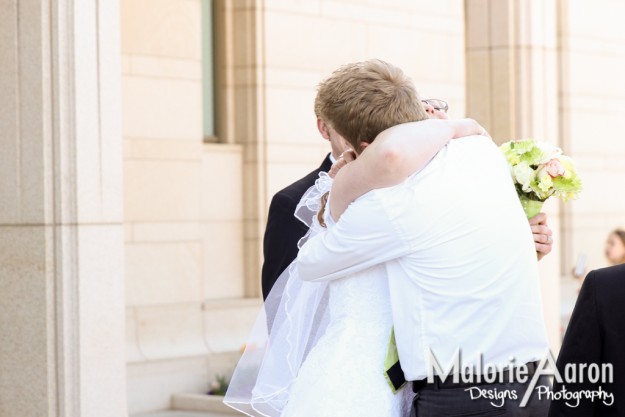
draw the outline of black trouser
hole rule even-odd
[[[461,383],[455,384],[450,382],[451,377],[443,383],[438,381],[429,384],[419,381],[413,383],[414,396],[411,417],[440,417],[485,416],[536,417],[547,417],[550,403],[544,394],[540,400],[537,391],[540,386],[552,388],[548,376],[540,377],[525,407],[519,407],[532,378],[531,374],[526,383],[515,382],[511,383]],[[486,398],[491,394],[495,398]]]

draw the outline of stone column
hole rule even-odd
[[[262,241],[266,219],[266,211],[269,204],[266,193],[267,149],[266,114],[265,50],[264,7],[260,2],[239,2],[231,0],[216,1],[216,21],[217,107],[223,109],[217,120],[217,135],[225,142],[243,145],[243,204],[244,226],[243,232],[244,248],[244,294],[247,299],[261,296],[260,285],[261,267],[263,262]]]
[[[27,417],[109,417],[126,415],[125,382],[123,243],[121,192],[122,187],[120,115],[119,21],[118,0],[3,0],[0,10],[0,115],[0,307],[0,415]]]
[[[480,121],[489,131],[498,144],[512,139],[533,138],[561,145],[562,141],[559,125],[559,85],[557,0],[465,0],[466,24],[467,86],[467,115]],[[560,343],[559,291],[561,242],[567,237],[559,233],[561,207],[557,201],[550,201],[545,205],[550,227],[555,231],[554,251],[540,263],[544,310],[552,350],[557,351]]]

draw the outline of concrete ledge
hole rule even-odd
[[[176,410],[194,411],[203,412],[217,413],[229,415],[239,415],[241,414],[223,403],[224,396],[197,394],[176,394],[172,396],[172,408]]]
[[[160,411],[157,411],[139,414],[131,415],[131,417],[229,417],[229,415],[210,413],[190,411],[172,410],[164,410]]]

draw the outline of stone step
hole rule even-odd
[[[165,410],[161,411],[157,411],[132,415],[131,417],[232,417],[232,414],[227,414],[208,412],[191,411],[177,410]]]
[[[200,412],[218,413],[217,414],[231,417],[236,415],[241,416],[242,414],[235,410],[227,406],[223,402],[223,396],[210,395],[190,393],[184,393],[180,394],[176,394],[172,396],[172,409]]]

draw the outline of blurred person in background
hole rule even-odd
[[[625,263],[625,230],[619,229],[614,229],[608,236],[605,246],[604,253],[610,267],[611,266],[619,265]],[[585,264],[586,258],[585,254],[581,254],[577,266],[573,268],[572,273],[573,277],[579,280],[578,292],[587,274],[587,268]]]
[[[608,237],[605,248],[605,254],[607,259],[611,266],[617,265],[625,263],[625,230],[617,229],[612,232]]]

